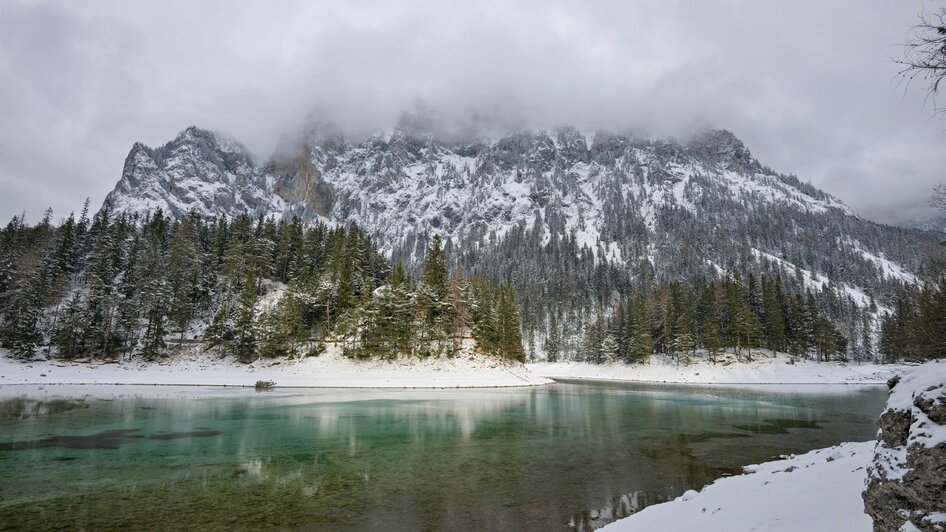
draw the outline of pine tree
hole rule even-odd
[[[767,347],[774,351],[786,351],[786,336],[784,322],[784,317],[782,311],[783,306],[781,286],[780,281],[768,282],[763,277],[764,321],[764,334],[766,339]]]
[[[204,336],[211,348],[215,347],[228,345],[234,340],[235,336],[236,303],[234,301],[234,296],[232,291],[228,288],[223,292],[218,308],[213,317],[211,323],[205,331]]]
[[[553,310],[549,315],[548,335],[545,341],[544,347],[548,362],[554,362],[559,359],[561,350],[561,337],[556,314]]]
[[[600,348],[601,357],[603,362],[608,363],[614,362],[618,358],[619,352],[619,347],[615,332],[612,330],[608,330],[604,335]]]
[[[649,316],[649,308],[648,301],[645,294],[642,294],[637,297],[635,304],[635,320],[634,329],[635,333],[631,344],[630,357],[632,362],[637,363],[646,363],[649,359],[653,351],[653,340]]]
[[[200,258],[196,243],[195,222],[191,217],[187,217],[175,228],[171,241],[168,262],[168,278],[171,302],[169,313],[180,333],[181,340],[183,340],[185,331],[195,312],[200,268]]]
[[[239,361],[246,363],[252,362],[257,356],[258,333],[255,307],[257,300],[257,282],[255,272],[251,269],[247,274],[244,281],[235,315],[235,339],[234,351]]]
[[[692,334],[688,318],[682,314],[676,320],[671,348],[671,352],[679,363],[682,360],[685,364],[689,364],[689,354],[695,350],[695,341]]]
[[[496,317],[494,312],[493,295],[486,280],[481,277],[477,277],[472,280],[472,285],[474,298],[473,313],[473,336],[477,346],[482,351],[489,352],[495,350],[497,342],[496,323]]]
[[[515,295],[511,283],[507,281],[506,285],[497,289],[496,306],[498,341],[498,353],[505,358],[522,362],[526,362],[521,333],[521,323],[515,300]]]
[[[79,293],[75,292],[64,307],[62,317],[58,320],[59,324],[55,333],[55,342],[61,357],[68,359],[79,357],[85,352],[83,340],[85,336],[82,316],[85,305]]]
[[[717,356],[721,353],[722,347],[722,340],[720,328],[720,311],[714,286],[709,286],[704,289],[703,300],[703,320],[701,328],[703,333],[703,347],[707,350],[711,362],[715,364]]]
[[[468,335],[472,323],[471,308],[473,303],[471,289],[462,266],[458,266],[450,283],[449,290],[449,298],[450,314],[452,317],[451,334],[454,338],[456,343],[459,348],[459,341]]]
[[[418,300],[419,306],[426,322],[428,336],[434,338],[439,337],[447,320],[445,303],[448,287],[448,277],[446,256],[439,235],[435,235],[427,249],[422,271],[421,282]]]

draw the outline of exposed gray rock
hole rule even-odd
[[[910,426],[912,419],[909,411],[892,409],[888,409],[882,413],[878,422],[880,429],[879,434],[879,438],[882,443],[888,447],[893,448],[907,445]]]

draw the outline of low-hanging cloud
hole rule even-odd
[[[711,2],[472,2],[450,5],[434,1],[349,3],[283,2],[4,2],[0,8],[0,211],[4,219],[25,210],[33,220],[49,205],[62,217],[89,196],[96,207],[119,177],[124,158],[134,140],[158,146],[192,123],[232,134],[262,158],[272,152],[281,135],[296,129],[313,109],[326,114],[354,131],[390,127],[402,111],[422,103],[450,121],[480,117],[511,126],[573,124],[584,129],[632,129],[658,135],[680,135],[705,126],[731,128],[765,165],[800,176],[836,195],[865,216],[892,224],[930,215],[927,199],[935,183],[946,181],[946,122],[933,119],[922,88],[897,86],[892,56],[925,2],[860,1],[769,3],[723,0]]]

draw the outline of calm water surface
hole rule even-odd
[[[416,391],[281,390],[259,393],[250,389],[92,386],[0,387],[0,529],[255,529],[260,528],[350,530],[552,530],[592,529],[620,516],[702,486],[720,476],[783,453],[798,453],[846,441],[871,439],[886,396],[886,387],[797,387],[761,389],[651,385],[559,384],[523,389]]]

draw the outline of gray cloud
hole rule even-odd
[[[634,129],[675,136],[708,125],[732,129],[764,164],[806,179],[840,197],[862,215],[885,222],[899,222],[931,214],[926,202],[933,185],[946,179],[946,122],[931,119],[921,87],[897,87],[892,57],[919,10],[931,3],[848,0],[769,3],[747,1],[677,2],[470,2],[449,7],[433,1],[348,3],[282,2],[4,2],[0,8],[0,218],[25,211],[34,219],[49,205],[61,216],[78,209],[87,195],[96,207],[119,176],[125,154],[136,139],[157,146],[191,123],[231,133],[262,157],[269,154],[282,134],[299,126],[308,112],[319,108],[353,129],[388,128],[402,111],[420,101],[447,118],[486,116],[536,125],[574,124],[585,129]]]

